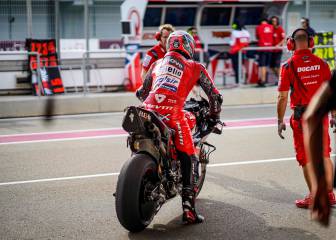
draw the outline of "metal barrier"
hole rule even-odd
[[[74,85],[74,89],[77,94],[82,87],[84,96],[89,92],[89,88],[88,84],[90,81],[90,71],[94,71],[95,77],[97,80],[97,91],[105,91],[106,87],[102,76],[98,65],[90,63],[90,57],[93,57],[102,59],[114,57],[121,58],[125,58],[126,54],[125,50],[108,49],[110,50],[83,51],[74,51],[79,54],[83,58],[78,60],[82,62],[75,65],[59,65],[59,70],[70,70],[71,79]],[[6,52],[0,52],[0,56],[21,56],[36,56],[36,60],[37,66],[36,70],[32,73],[36,74],[38,83],[38,96],[41,96],[42,83],[41,74],[41,64],[43,61],[40,54],[36,52],[24,52],[20,51]],[[291,53],[284,47],[247,47],[242,49],[238,53],[238,65],[239,83],[245,83],[245,77],[243,63],[243,52],[246,51],[278,50],[283,50],[284,55]],[[83,85],[80,87],[81,83],[76,82],[72,70],[74,69],[81,70],[83,75]],[[336,48],[336,45],[318,45],[313,48],[317,49],[322,48]],[[143,53],[147,52],[143,49],[138,50]],[[30,64],[34,64],[31,61]],[[68,53],[72,51],[66,52]]]
[[[71,79],[73,83],[75,90],[76,93],[78,93],[78,86],[76,81],[75,80],[73,73],[73,69],[76,68],[80,68],[81,70],[82,66],[83,65],[69,65],[71,66],[65,65],[60,65],[58,66],[61,74],[61,70],[68,70],[70,71]],[[67,93],[67,90],[65,86],[64,89],[65,93]]]
[[[283,53],[291,54],[291,52],[286,49],[288,48],[284,47],[277,47],[271,46],[273,47],[248,47],[241,49],[238,53],[238,68],[239,80],[240,84],[241,82],[245,83],[245,79],[243,79],[244,74],[243,73],[243,52],[246,51],[253,51],[272,50],[283,50]],[[336,45],[317,45],[312,49],[327,48],[336,48]]]
[[[121,54],[125,54],[125,50],[120,50],[112,49],[110,50],[105,50],[87,51],[83,51],[82,60],[83,81],[83,94],[86,95],[88,91],[88,87],[87,84],[90,80],[90,70],[94,68],[95,67],[94,64],[89,64],[90,54],[120,54],[120,57],[125,57]],[[105,87],[103,83],[101,81],[101,85],[104,90],[105,88]],[[99,89],[99,85],[97,85],[97,89]],[[98,71],[97,74],[99,74]]]
[[[24,55],[31,56],[36,56],[36,60],[37,66],[36,73],[38,85],[38,96],[40,97],[41,95],[42,83],[40,67],[41,60],[40,57],[41,57],[39,53],[37,52],[28,52],[16,51],[13,51],[9,52],[0,52],[0,56],[12,56],[10,55],[17,56],[21,56],[19,55],[26,56]],[[30,66],[30,69],[32,69],[32,66]],[[32,64],[32,63],[33,62],[29,63]]]
[[[287,50],[287,48],[285,47],[277,47],[271,46],[273,47],[246,47],[242,49],[238,52],[238,78],[240,83],[246,83],[246,80],[241,78],[244,76],[243,71],[243,61],[242,56],[243,58],[243,52],[246,51],[255,51],[272,50]],[[237,74],[236,72],[235,74]]]

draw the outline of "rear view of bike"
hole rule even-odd
[[[169,138],[169,132],[166,128],[162,128],[167,131],[162,133],[155,122],[155,114],[144,109],[135,107],[129,107],[124,118],[122,126],[129,133],[128,144],[132,151],[132,156],[123,166],[118,178],[116,194],[116,210],[118,219],[123,226],[128,230],[132,232],[137,232],[141,231],[149,225],[153,218],[167,198],[167,193],[165,188],[165,174],[163,169],[168,167],[163,165],[163,159],[167,154],[167,146],[161,141],[164,137]]]
[[[163,117],[152,111],[137,107],[132,106],[127,109],[122,125],[124,129],[129,133],[128,144],[132,152],[131,158],[124,163],[118,178],[116,193],[116,210],[118,219],[123,226],[131,232],[139,232],[146,228],[164,203],[182,192],[182,179],[181,164],[176,151],[174,143],[175,132],[164,123]],[[222,125],[218,127],[214,125],[210,126],[206,119],[209,109],[207,101],[192,101],[185,109],[196,116],[196,124],[193,135],[194,144],[198,154],[196,170],[197,180],[194,184],[197,196],[200,193],[205,179],[207,165],[209,162],[209,155],[215,150],[214,146],[206,142],[207,136],[211,133],[215,133],[220,134]]]

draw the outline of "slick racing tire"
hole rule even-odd
[[[131,232],[139,232],[145,229],[151,222],[156,212],[156,206],[155,202],[149,201],[144,197],[145,191],[145,186],[149,181],[153,182],[157,181],[157,166],[153,159],[149,155],[143,154],[135,154],[124,164],[120,172],[118,179],[115,197],[116,197],[116,209],[117,217],[122,226]]]

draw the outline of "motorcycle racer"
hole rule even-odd
[[[218,121],[221,110],[222,97],[204,66],[192,59],[193,57],[195,45],[194,40],[191,35],[184,31],[175,31],[169,37],[167,41],[167,52],[163,58],[153,63],[144,80],[143,86],[139,88],[136,94],[138,98],[142,101],[145,108],[157,112],[165,117],[164,120],[169,127],[175,130],[175,144],[181,164],[183,183],[182,196],[183,222],[188,223],[198,223],[203,222],[204,217],[196,213],[195,206],[195,190],[193,186],[195,180],[194,171],[196,160],[196,156],[190,128],[183,107],[189,93],[195,85],[200,85],[208,97],[210,105],[209,122],[214,124]]]

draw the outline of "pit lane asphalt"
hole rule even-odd
[[[325,229],[309,219],[309,211],[295,208],[294,200],[301,197],[307,192],[301,171],[295,160],[286,159],[294,156],[291,138],[291,129],[287,130],[285,140],[278,139],[275,126],[259,128],[226,129],[221,136],[210,136],[209,141],[218,147],[211,159],[211,164],[232,163],[237,165],[214,165],[208,169],[206,182],[197,202],[198,211],[207,218],[203,224],[192,226],[182,226],[181,221],[181,201],[178,197],[165,204],[150,226],[140,234],[130,234],[120,225],[116,217],[113,193],[116,185],[117,176],[101,176],[86,178],[30,183],[21,183],[13,185],[0,185],[0,239],[335,239],[336,229],[335,225],[336,213],[332,213],[331,226]],[[94,139],[5,145],[0,145],[0,183],[41,179],[48,179],[109,173],[117,173],[130,154],[126,146],[125,137],[114,138]],[[123,114],[94,114],[88,115],[59,117],[47,125],[39,118],[17,119],[0,119],[0,135],[119,127]],[[275,105],[270,105],[224,108],[222,116],[223,120],[275,117]],[[250,161],[278,159],[274,162],[260,163]],[[248,160],[250,164],[241,164]]]

